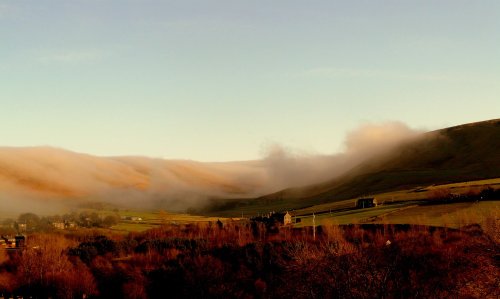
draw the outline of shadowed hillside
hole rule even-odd
[[[468,124],[425,133],[413,140],[400,145],[389,152],[370,159],[358,165],[340,177],[322,183],[301,188],[291,188],[252,200],[233,200],[225,203],[212,206],[211,212],[218,211],[243,209],[250,206],[260,206],[264,209],[295,208],[322,203],[342,200],[370,194],[403,189],[420,186],[500,177],[500,119]]]

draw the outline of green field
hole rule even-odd
[[[292,213],[302,221],[297,227],[312,225],[312,214],[316,213],[315,223],[319,225],[326,221],[341,224],[364,223],[422,224],[441,226],[447,225],[457,227],[469,218],[477,222],[491,214],[499,214],[500,201],[488,201],[476,203],[456,203],[436,205],[422,205],[435,190],[444,189],[457,194],[465,194],[470,191],[488,187],[500,189],[500,178],[491,179],[439,185],[424,186],[415,188],[371,195],[381,204],[377,207],[366,209],[354,209],[357,199],[352,199],[311,206],[306,208],[296,210]]]
[[[159,226],[159,224],[147,223],[144,222],[142,223],[122,222],[118,223],[120,224],[114,226],[110,228],[112,230],[126,232],[140,232],[148,230]]]
[[[438,189],[448,189],[450,192],[455,193],[464,194],[470,191],[475,189],[479,189],[488,186],[498,189],[500,188],[500,178],[496,178],[494,179],[471,181],[457,183],[437,185],[433,185],[414,188],[407,190],[396,191],[377,194],[375,196],[379,202],[383,203],[386,202],[391,202],[411,200],[422,200],[427,198],[429,194]]]
[[[418,205],[412,202],[378,206],[376,207],[364,209],[356,209],[348,211],[333,212],[324,214],[319,214],[315,216],[315,225],[330,224],[341,224],[339,225],[352,224],[374,223],[383,224],[413,224],[437,226],[445,226],[455,228],[474,223],[480,223],[490,216],[498,220],[500,216],[500,200],[498,201],[492,201],[457,203],[430,205]],[[309,226],[313,225],[313,215],[296,216],[302,222],[295,224],[295,227]]]
[[[487,187],[491,187],[495,189],[500,189],[500,178],[496,178],[494,179],[471,181],[457,183],[436,185],[423,186],[409,189],[389,192],[374,194],[369,196],[377,199],[379,203],[394,203],[404,201],[426,200],[432,192],[441,189],[448,189],[451,193],[464,194],[472,190],[479,189]],[[297,210],[297,213],[303,214],[321,211],[326,211],[330,209],[334,210],[351,207],[355,206],[356,199],[350,199],[346,200],[323,204]]]
[[[215,222],[218,220],[225,221],[228,219],[224,218],[198,216],[186,214],[179,214],[163,212],[163,211],[156,212],[138,211],[125,210],[117,212],[122,217],[130,216],[139,217],[142,219],[137,221],[129,220],[121,220],[119,224],[110,228],[113,230],[128,232],[138,232],[147,230],[165,224],[171,224],[178,225],[176,224],[199,223]],[[105,211],[104,213],[109,213],[109,211]]]
[[[330,197],[316,199],[288,198],[266,199],[267,198],[255,199],[238,199],[222,202],[213,211],[202,211],[201,214],[213,216],[230,217],[240,216],[242,215],[247,218],[269,213],[273,211],[280,211],[293,210],[295,215],[304,215],[327,211],[351,208],[355,207],[356,200],[360,197],[341,200],[340,198]],[[387,192],[367,194],[364,196],[375,197],[379,203],[395,203],[405,201],[414,201],[427,200],[437,189],[446,189],[455,194],[465,194],[470,191],[478,190],[482,188],[490,187],[496,189],[500,189],[500,178],[479,180],[437,185],[425,185],[417,186],[412,188]]]

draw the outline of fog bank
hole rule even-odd
[[[385,123],[365,123],[346,134],[342,152],[329,154],[310,154],[276,144],[268,147],[265,155],[261,160],[241,162],[205,163],[189,161],[166,160],[141,157],[97,157],[49,147],[17,148],[6,147],[0,148],[0,209],[11,211],[31,211],[43,213],[44,208],[48,211],[72,203],[91,201],[109,202],[121,206],[148,208],[161,208],[173,211],[181,211],[191,207],[201,208],[212,198],[235,198],[260,196],[286,188],[307,185],[333,179],[365,160],[388,151],[395,146],[420,134],[421,131],[412,129],[400,122],[387,122]]]

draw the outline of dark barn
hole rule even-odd
[[[377,202],[375,198],[361,198],[356,201],[356,208],[368,208],[377,206]]]

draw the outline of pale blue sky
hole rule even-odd
[[[412,127],[432,129],[500,117],[500,1],[416,1],[354,1],[234,0],[220,1],[76,0],[46,1],[0,0],[0,146],[50,145],[97,155],[139,155],[212,161],[253,159],[261,156],[263,146],[274,142],[317,153],[332,153],[339,150],[345,133],[365,121],[401,120]]]

